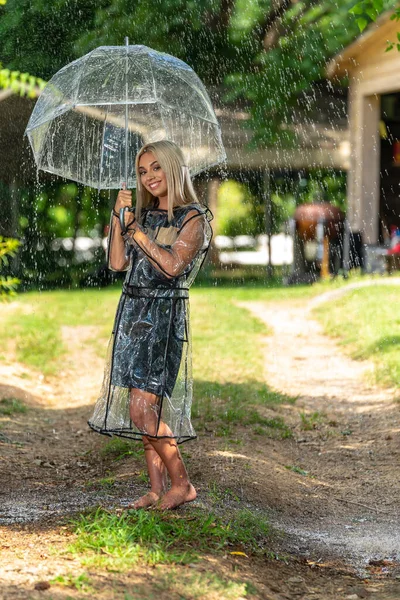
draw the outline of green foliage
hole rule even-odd
[[[0,235],[0,268],[9,266],[9,259],[15,257],[15,256],[20,245],[20,241],[10,238],[5,238]],[[0,298],[3,298],[15,295],[15,290],[20,282],[18,278],[7,275],[2,275],[0,272]]]
[[[346,174],[330,169],[315,169],[298,174],[288,173],[272,175],[269,185],[269,191],[272,203],[272,232],[277,233],[282,231],[284,224],[292,217],[297,206],[304,203],[319,201],[327,201],[346,212]],[[232,236],[244,234],[255,235],[265,232],[265,208],[261,194],[256,195],[251,193],[245,185],[231,180],[221,183],[218,194],[217,234]]]
[[[55,0],[51,2],[45,2],[41,0],[8,0],[6,5],[0,9],[0,55],[4,64],[7,68],[16,71],[34,73],[38,76],[47,80],[58,70],[76,57],[72,47],[76,38],[93,25],[93,21],[96,8],[100,8],[106,3],[99,0]]]
[[[317,411],[310,414],[307,414],[303,412],[300,413],[301,422],[301,426],[302,430],[308,431],[316,429],[319,423],[323,420],[323,415]]]
[[[54,240],[69,237],[73,241],[78,237],[82,236],[100,240],[105,234],[105,229],[109,222],[110,209],[111,205],[110,192],[102,192],[71,182],[61,183],[55,179],[37,189],[31,188],[18,189],[19,225],[23,242],[20,257],[20,272],[24,289],[35,287],[45,288],[64,287],[78,287],[83,281],[90,285],[90,280],[105,264],[105,251],[99,243],[91,252],[79,254],[62,246],[54,244]]]
[[[264,207],[256,205],[255,200],[245,185],[232,180],[229,180],[222,183],[219,188],[218,193],[217,233],[221,235],[234,236],[243,234],[256,235],[263,231]]]
[[[18,71],[11,71],[10,69],[0,68],[0,88],[10,89],[15,93],[21,96],[27,96],[35,99],[46,84],[46,82],[40,78],[33,76],[28,73],[22,73]]]
[[[363,32],[370,22],[375,22],[381,13],[388,8],[394,8],[397,2],[383,2],[383,0],[361,0],[354,5],[348,12],[353,15],[361,33]],[[393,50],[396,47],[399,52],[400,50],[400,32],[398,32],[396,41],[387,40],[386,52]],[[396,7],[390,19],[398,22],[400,19],[400,8]]]
[[[13,92],[22,96],[27,96],[34,99],[47,83],[40,78],[33,76],[28,73],[22,73],[19,71],[13,71],[9,69],[1,68],[2,64],[0,62],[0,88],[7,89],[11,89]],[[7,0],[0,0],[0,7],[7,5]]]
[[[208,86],[225,86],[226,99],[236,99],[250,107],[251,120],[246,123],[255,131],[254,144],[263,145],[293,141],[296,137],[291,124],[294,110],[298,108],[299,96],[307,92],[309,100],[314,101],[318,95],[313,83],[325,78],[324,70],[327,60],[356,37],[359,31],[354,15],[348,13],[354,0],[326,0],[316,3],[311,0],[301,0],[295,3],[282,3],[280,14],[275,11],[276,5],[266,0],[166,0],[162,2],[132,2],[128,0],[58,0],[49,4],[39,0],[10,0],[0,11],[0,55],[8,69],[34,73],[46,79],[65,64],[100,45],[123,45],[126,34],[133,44],[140,43],[175,55],[189,63]],[[364,10],[371,13],[369,3],[379,12],[378,0],[363,0]],[[393,0],[384,0],[383,9],[394,4]],[[304,118],[312,118],[305,109]],[[356,18],[364,18],[364,12]]]
[[[349,13],[353,15],[357,24],[359,29],[361,33],[371,21],[376,21],[377,17],[383,12],[384,8],[384,4],[383,0],[362,0],[350,8]]]
[[[86,573],[82,573],[79,575],[69,573],[64,575],[59,575],[50,580],[50,584],[68,587],[85,592],[89,592],[93,590],[90,585],[90,581],[89,577]]]
[[[295,177],[287,174],[273,178],[270,185],[272,205],[272,215],[273,233],[282,230],[283,225],[288,219],[292,217],[297,206],[306,203],[321,201],[329,202],[346,212],[346,173],[329,169],[313,169],[299,174]]]
[[[228,98],[246,98],[251,104],[252,121],[247,123],[257,132],[252,142],[262,145],[270,145],[276,143],[293,143],[297,140],[294,129],[290,127],[294,111],[298,111],[298,102],[301,95],[308,91],[309,103],[311,107],[318,96],[318,90],[313,89],[313,83],[326,77],[324,71],[327,60],[357,35],[357,28],[348,14],[349,2],[343,1],[338,3],[327,0],[316,5],[312,2],[304,1],[288,4],[281,17],[274,20],[270,7],[255,24],[235,31],[236,39],[242,40],[249,35],[256,35],[259,40],[258,50],[253,54],[251,67],[227,74],[226,79],[229,89]],[[307,107],[303,107],[303,119],[312,118]],[[289,126],[281,126],[287,122]]]

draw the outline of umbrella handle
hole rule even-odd
[[[125,214],[126,210],[129,210],[129,207],[125,206],[126,207],[122,207],[119,212],[119,217],[121,229],[122,234],[125,234],[127,230],[125,223]]]
[[[127,228],[125,224],[125,213],[126,211],[130,212],[134,212],[135,210],[134,208],[127,206],[120,208],[119,215],[119,217],[122,235],[126,234],[127,230]]]

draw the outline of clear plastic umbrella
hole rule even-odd
[[[143,45],[129,45],[127,39],[125,47],[102,46],[64,67],[53,76],[37,101],[26,130],[38,168],[99,189],[120,188],[124,183],[129,189],[136,186],[134,162],[137,151],[145,143],[165,139],[173,141],[181,147],[192,176],[226,159],[219,126],[207,91],[195,72],[184,62],[170,55],[155,51]]]

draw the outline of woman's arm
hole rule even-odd
[[[196,210],[191,210],[187,216],[178,234],[178,236],[171,248],[163,248],[157,243],[151,240],[136,222],[132,223],[124,239],[129,243],[136,243],[143,251],[155,267],[168,278],[173,278],[179,276],[191,262],[204,246],[207,239],[206,228],[209,227],[208,222],[204,214],[200,213]]]
[[[132,192],[124,189],[119,191],[111,216],[107,248],[107,261],[109,269],[116,271],[122,271],[127,270],[129,263],[129,258],[127,257],[125,241],[122,236],[121,227],[119,219],[119,213],[121,208],[128,207],[128,208],[132,207]],[[125,213],[125,221],[130,220],[129,213]]]
[[[107,258],[108,268],[114,271],[122,271],[126,270],[129,264],[129,260],[126,255],[126,248],[125,241],[121,234],[121,229],[119,217],[116,212],[112,211],[108,236],[107,251]]]

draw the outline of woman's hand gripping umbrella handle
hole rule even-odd
[[[129,212],[134,213],[134,208],[131,207],[133,206],[127,206],[120,207],[119,214],[119,218],[121,229],[121,231],[122,235],[126,234],[128,229],[129,225],[134,222],[135,218],[133,217],[132,221],[130,223],[126,223],[126,219],[125,216],[126,212]],[[122,190],[126,192],[126,183],[122,183]]]

